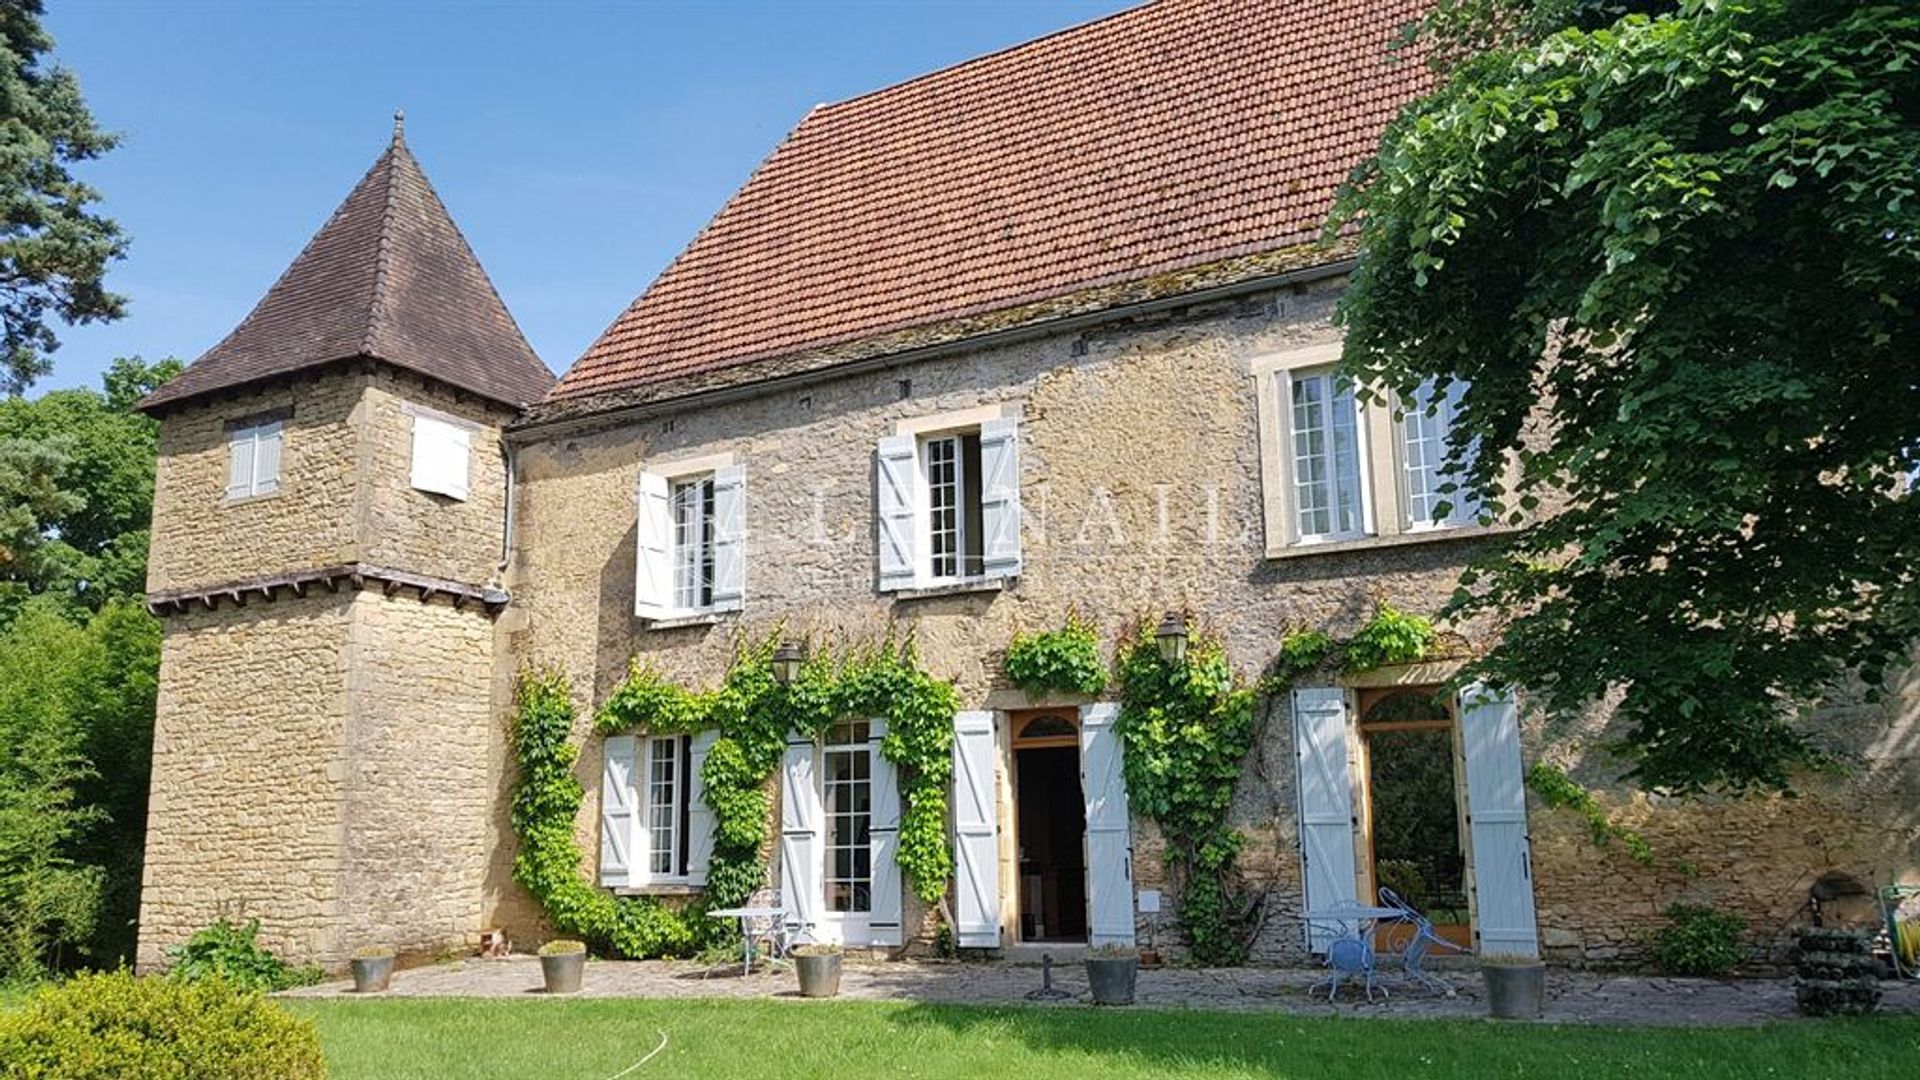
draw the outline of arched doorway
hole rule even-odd
[[[1033,711],[1013,714],[1015,825],[1018,864],[1019,936],[1023,942],[1083,942],[1087,940],[1086,813],[1081,781],[1078,715],[1074,709]]]
[[[1363,827],[1369,856],[1366,868],[1370,896],[1377,897],[1380,887],[1387,887],[1428,916],[1440,936],[1465,947],[1471,944],[1462,801],[1458,776],[1453,696],[1437,687],[1382,687],[1359,692],[1357,703],[1365,790]]]

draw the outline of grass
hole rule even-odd
[[[655,1077],[706,1078],[990,1077],[994,1080],[1036,1080],[1043,1077],[1160,1078],[1303,1078],[1377,1076],[1408,1080],[1451,1077],[1684,1077],[1688,1080],[1759,1077],[1912,1078],[1920,1058],[1920,1017],[1880,1017],[1854,1021],[1798,1022],[1753,1029],[1620,1029],[1479,1022],[1360,1020],[1228,1012],[1007,1008],[869,1002],[387,999],[377,1001],[291,1000],[287,1007],[316,1021],[335,1080],[458,1076],[608,1079],[628,1068],[667,1038],[666,1049],[621,1080]]]

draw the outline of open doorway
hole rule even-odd
[[[1085,848],[1085,807],[1081,781],[1077,715],[1071,711],[1037,711],[1013,714],[1013,746],[1019,881],[1020,939],[1031,942],[1083,942],[1087,940],[1087,910]]]
[[[1394,687],[1362,691],[1357,702],[1364,764],[1365,822],[1370,857],[1367,869],[1374,897],[1384,886],[1425,914],[1440,936],[1465,948],[1472,943],[1466,884],[1466,859],[1452,697],[1436,687]],[[1390,939],[1382,947],[1398,947]]]

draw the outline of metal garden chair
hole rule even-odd
[[[1425,970],[1424,962],[1435,946],[1456,952],[1466,952],[1465,948],[1438,936],[1430,919],[1387,887],[1380,887],[1379,898],[1383,906],[1395,909],[1402,913],[1400,920],[1414,929],[1401,952],[1404,973],[1407,978],[1429,990],[1451,996],[1456,993],[1456,988],[1444,979]]]
[[[793,944],[784,914],[747,918],[743,929],[751,943],[766,945],[770,961],[785,960]],[[763,887],[751,895],[744,906],[751,908],[779,908],[782,903],[779,891],[769,887]]]

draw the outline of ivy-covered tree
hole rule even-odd
[[[1404,110],[1343,194],[1330,227],[1357,224],[1365,254],[1340,309],[1350,373],[1404,392],[1430,377],[1468,382],[1448,458],[1502,519],[1520,524],[1468,573],[1449,613],[1495,617],[1502,635],[1480,667],[1491,677],[1525,686],[1550,713],[1574,714],[1617,692],[1631,776],[1650,790],[1779,789],[1820,750],[1801,719],[1814,700],[1854,678],[1877,687],[1920,633],[1920,503],[1912,495],[1920,437],[1920,8],[1908,3],[1835,4],[1824,0],[1685,0],[1616,16],[1607,3],[1443,2],[1430,30],[1437,88]]]

